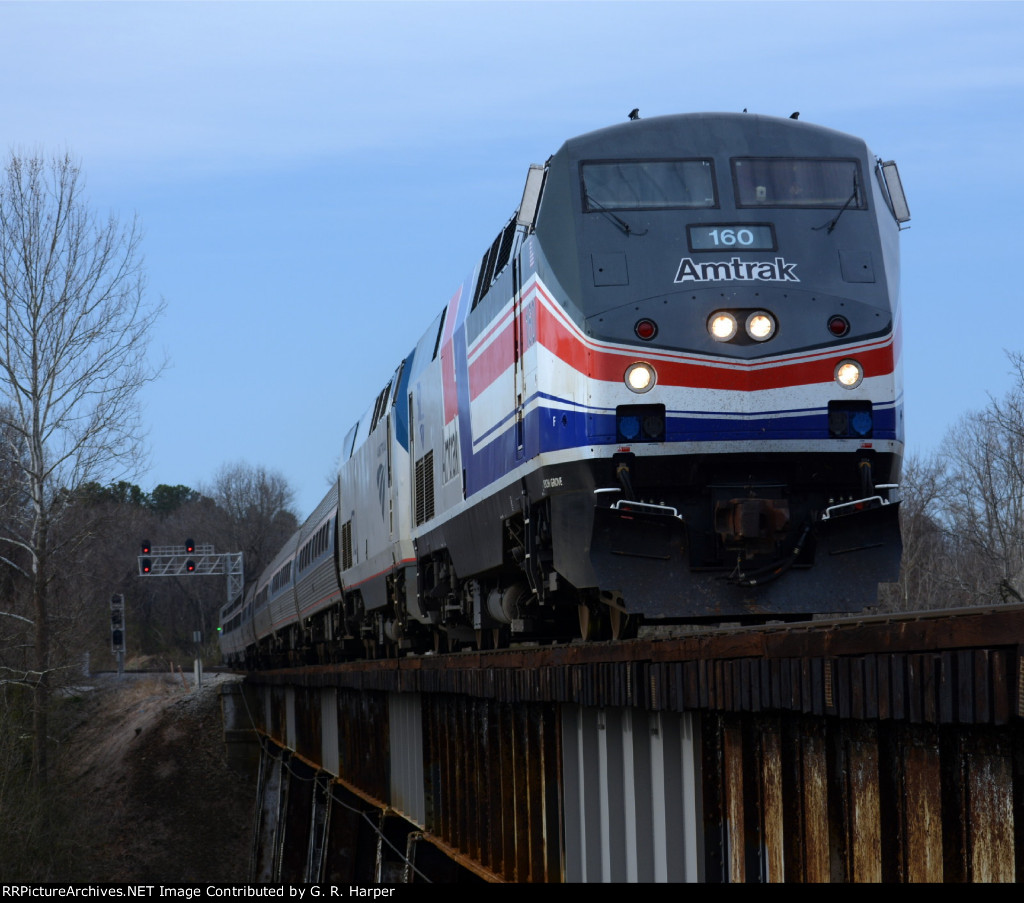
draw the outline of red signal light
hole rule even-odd
[[[192,560],[188,560],[186,563],[186,568],[187,572],[191,573],[195,571],[195,562]]]
[[[143,540],[141,544],[141,550],[143,555],[148,555],[151,551],[151,546],[149,540]]]
[[[194,541],[190,538],[185,541],[186,554],[190,554],[193,553],[195,549]]]
[[[142,560],[141,566],[143,574],[147,574],[151,572],[151,560],[147,558]]]

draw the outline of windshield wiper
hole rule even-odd
[[[588,206],[592,206],[609,218],[627,237],[631,235],[641,236],[647,234],[648,230],[641,232],[635,232],[628,223],[596,201],[587,193],[586,198]]]
[[[817,227],[813,227],[814,232],[827,227],[826,233],[830,235],[835,228],[841,216],[850,205],[858,196],[857,176],[855,172],[853,179],[853,192],[833,219],[828,223]]]

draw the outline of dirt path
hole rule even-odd
[[[181,678],[168,674],[126,675],[119,679],[114,674],[95,677],[78,694],[82,720],[71,741],[71,759],[82,804],[89,807],[90,836],[82,836],[87,873],[74,876],[77,880],[140,883],[167,882],[244,882],[247,877],[255,793],[255,776],[238,774],[227,766],[222,730],[219,692],[222,681],[238,679],[232,675],[206,674],[203,689],[184,688]]]

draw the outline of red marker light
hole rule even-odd
[[[830,317],[828,324],[828,329],[835,337],[841,337],[847,334],[850,328],[850,325],[846,318],[838,315]]]
[[[652,320],[644,318],[636,322],[634,328],[635,334],[641,339],[647,341],[651,340],[657,335],[658,329],[657,324]]]

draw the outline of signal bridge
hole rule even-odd
[[[227,579],[227,593],[228,603],[242,595],[244,584],[243,553],[216,553],[213,544],[196,544],[187,539],[184,545],[152,546],[145,540],[141,545],[142,552],[139,557],[139,577],[209,576],[225,575]]]

